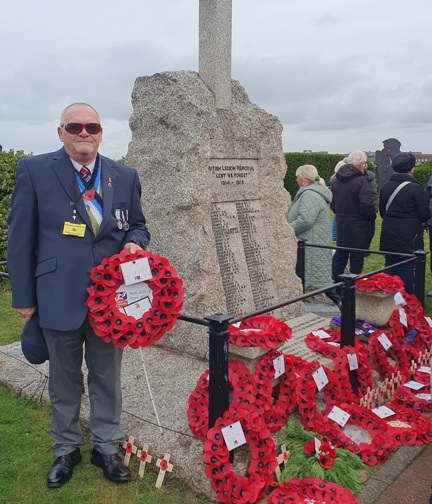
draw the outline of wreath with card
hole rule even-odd
[[[132,254],[123,250],[118,254],[103,259],[101,263],[93,268],[90,273],[91,285],[88,289],[88,297],[85,303],[89,310],[88,319],[96,335],[100,337],[106,342],[122,348],[128,346],[132,348],[145,347],[162,338],[163,335],[173,327],[182,307],[183,295],[182,280],[178,278],[175,268],[170,265],[168,260],[148,251],[140,250]],[[131,267],[139,269],[132,283],[125,283],[125,276],[129,276]],[[141,270],[146,271],[146,275],[141,275]]]
[[[257,502],[263,498],[265,489],[272,484],[274,472],[277,464],[275,445],[263,420],[257,413],[246,409],[241,410],[241,406],[237,409],[232,407],[224,412],[223,416],[217,419],[214,426],[208,430],[204,448],[203,461],[205,465],[205,474],[210,481],[211,487],[216,494],[219,502],[243,504]],[[246,475],[237,475],[232,469],[229,459],[229,451],[224,439],[223,429],[236,423],[240,423],[245,439],[250,449],[251,459]]]

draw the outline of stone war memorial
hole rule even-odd
[[[301,283],[294,273],[297,252],[295,236],[284,218],[289,206],[289,195],[282,185],[286,167],[281,144],[281,125],[277,119],[250,103],[244,89],[236,82],[232,82],[232,101],[230,109],[218,109],[212,91],[196,72],[164,72],[137,79],[132,95],[134,111],[130,120],[133,136],[126,161],[138,169],[143,187],[143,203],[152,235],[151,250],[165,257],[176,267],[185,291],[183,314],[202,317],[216,313],[243,314],[292,298],[301,293]],[[207,339],[201,330],[179,321],[172,331],[161,340],[160,344],[181,352],[205,358],[207,354]],[[301,307],[295,306],[280,311],[277,316],[284,319],[301,313]]]

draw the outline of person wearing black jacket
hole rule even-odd
[[[380,250],[386,252],[412,253],[417,250],[422,250],[424,246],[423,237],[423,223],[427,222],[431,215],[427,197],[420,183],[415,180],[413,176],[416,159],[412,153],[400,152],[393,158],[393,167],[394,173],[381,189],[379,206],[380,214],[383,219],[380,241]],[[404,281],[406,293],[412,294],[414,282],[414,263],[408,263],[393,268],[387,271],[388,274],[397,275]],[[385,254],[385,265],[390,266],[405,259],[401,256]]]
[[[331,203],[331,209],[336,213],[336,229],[337,246],[361,249],[368,249],[373,235],[373,226],[376,216],[374,199],[369,181],[365,174],[367,163],[367,157],[364,151],[353,151],[348,155],[347,163],[338,170],[330,186],[333,194],[333,199]],[[337,283],[339,275],[343,273],[348,262],[350,259],[350,272],[354,274],[360,274],[363,268],[364,258],[364,252],[343,250],[337,249],[333,257],[333,266],[332,277]]]

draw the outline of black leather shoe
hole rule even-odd
[[[102,468],[104,476],[109,480],[115,482],[126,482],[131,480],[131,474],[129,470],[119,457],[117,453],[108,455],[104,455],[99,452],[95,449],[93,449],[91,455],[91,463],[96,466]]]
[[[74,450],[74,451],[66,455],[61,456],[57,457],[50,470],[48,474],[47,481],[47,486],[50,488],[56,488],[61,486],[68,481],[69,481],[72,476],[73,468],[76,465],[81,461],[82,458],[79,447]]]

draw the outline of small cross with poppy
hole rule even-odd
[[[136,454],[137,450],[137,446],[134,445],[134,437],[130,436],[129,436],[128,440],[124,442],[122,446],[125,450],[124,463],[127,466],[129,466],[131,455],[132,454]]]
[[[281,445],[281,450],[282,450],[281,454],[276,457],[277,461],[277,464],[275,470],[276,477],[278,482],[280,482],[280,478],[281,474],[280,465],[283,464],[285,468],[286,466],[289,458],[290,452],[286,450],[286,446],[285,445]]]
[[[138,449],[136,455],[139,460],[140,460],[139,471],[139,475],[142,479],[144,476],[145,467],[146,463],[151,463],[152,459],[152,456],[148,454],[148,445],[143,445],[142,451]]]
[[[169,463],[170,455],[171,454],[165,454],[163,459],[158,459],[156,463],[156,464],[160,469],[156,483],[156,488],[160,489],[162,485],[164,477],[165,477],[166,471],[172,472],[173,468],[173,465]]]

